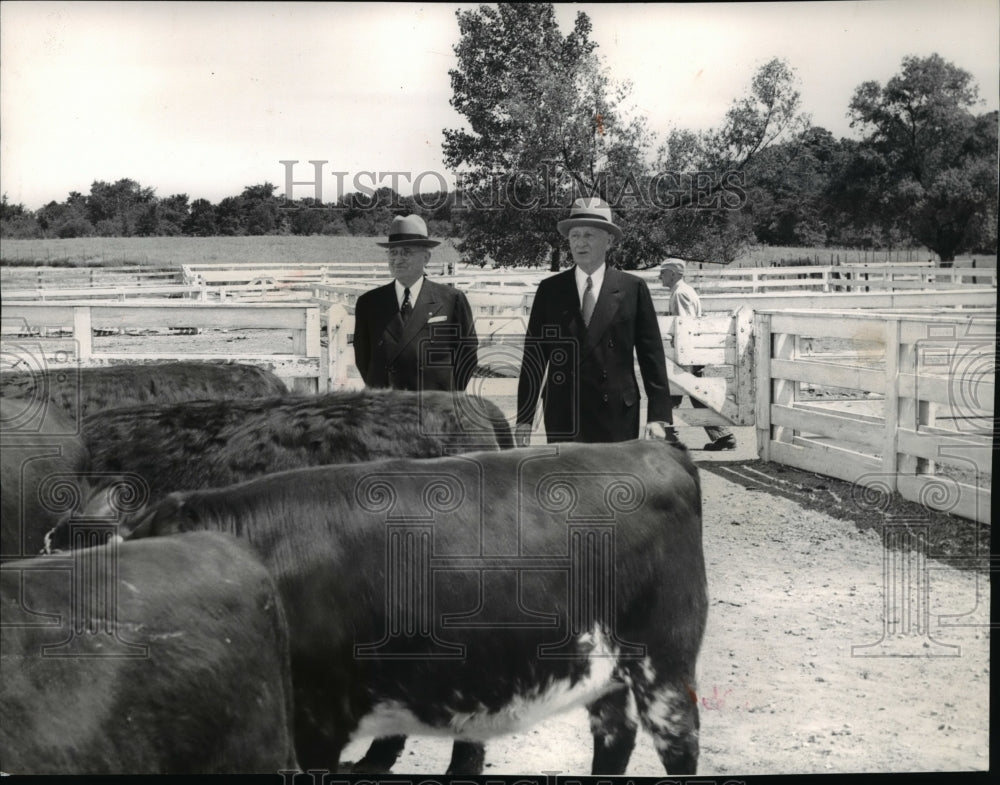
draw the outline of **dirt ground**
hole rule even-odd
[[[692,452],[701,472],[704,506],[704,539],[710,598],[708,625],[699,662],[701,749],[699,774],[711,775],[953,771],[981,771],[989,769],[989,528],[924,510],[899,499],[865,499],[845,483],[756,460],[753,428],[737,428],[739,450],[725,453]],[[589,773],[591,749],[587,712],[579,708],[521,733],[498,738],[487,744],[487,774]],[[927,586],[927,624],[884,629],[886,599],[895,591],[898,600],[888,605],[902,610],[902,579],[885,578],[884,571],[902,552],[883,548],[883,524],[908,520],[911,541],[930,528],[924,581],[909,582],[914,598],[921,584]],[[394,774],[441,774],[448,767],[450,740],[411,736]],[[627,774],[663,778],[664,772],[648,735],[641,731]],[[680,428],[680,439],[693,448],[705,442],[701,428]],[[343,760],[357,760],[371,739],[354,739]]]

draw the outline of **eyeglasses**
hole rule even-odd
[[[395,248],[387,249],[387,254],[390,259],[397,259],[399,258],[408,259],[417,254],[423,252],[423,249],[419,249],[410,247],[401,247],[399,248]]]

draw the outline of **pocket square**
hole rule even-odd
[[[442,322],[447,320],[447,315],[440,315],[438,316],[433,316],[428,318],[427,322],[430,323]]]

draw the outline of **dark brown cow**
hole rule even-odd
[[[123,528],[137,538],[206,529],[234,533],[251,541],[276,578],[289,615],[296,711],[296,751],[303,768],[336,771],[341,750],[353,735],[443,732],[474,742],[521,729],[525,718],[585,703],[590,708],[594,738],[593,774],[624,773],[638,728],[625,711],[629,691],[668,773],[694,774],[698,756],[698,713],[695,695],[695,664],[705,625],[707,605],[698,473],[685,451],[658,440],[595,445],[573,444],[418,461],[399,460],[283,472],[222,489],[177,493]]]
[[[101,367],[81,368],[69,367],[48,369],[38,372],[16,371],[0,374],[0,394],[6,397],[50,402],[76,420],[105,409],[147,402],[170,402],[220,398],[254,398],[281,395],[288,391],[284,383],[272,373],[256,366],[231,363],[190,362],[147,364],[124,364]]]
[[[152,502],[175,490],[220,487],[285,469],[367,461],[391,457],[435,457],[462,452],[512,448],[513,440],[507,418],[491,401],[466,394],[434,391],[367,390],[252,400],[203,401],[126,407],[94,413],[81,422],[82,437],[87,446],[94,476],[126,473],[142,487],[130,491],[133,498],[147,495]],[[355,767],[356,771],[388,771],[403,749],[405,738],[378,739]],[[457,744],[450,771],[463,773],[482,769],[485,754],[480,745]],[[51,533],[49,548],[64,549],[71,547],[69,521]],[[99,516],[108,499],[98,499],[88,512]]]
[[[510,427],[502,412],[490,401],[462,393],[385,390],[340,391],[318,396],[294,396],[249,400],[202,401],[125,407],[100,412],[83,419],[80,436],[89,450],[93,472],[128,472],[144,478],[154,499],[176,490],[220,487],[282,470],[340,463],[356,463],[391,457],[439,457],[453,453],[513,447]]]
[[[35,405],[23,399],[0,398],[0,485],[2,489],[0,509],[0,556],[18,558],[38,554],[43,547],[45,534],[77,503],[84,492],[79,483],[78,472],[88,471],[89,457],[78,436],[78,425],[60,410],[46,403]]]
[[[0,665],[0,768],[10,774],[270,774],[296,768],[290,719],[292,715],[287,623],[272,577],[248,547],[231,536],[205,532],[191,538],[174,538],[84,549],[67,558],[44,557],[5,564],[0,571],[3,623]]]

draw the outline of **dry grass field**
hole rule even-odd
[[[172,237],[86,238],[30,240],[4,240],[0,246],[0,264],[17,264],[67,266],[119,266],[131,264],[177,266],[185,263],[296,262],[322,263],[327,262],[359,263],[384,259],[384,252],[374,243],[382,237],[331,236],[246,236],[242,237]],[[922,261],[935,257],[924,250],[884,252],[870,252],[840,249],[773,247],[757,246],[733,263],[737,267],[769,266],[774,262],[808,259],[825,266],[839,259],[841,264]],[[452,241],[446,239],[434,252],[434,262],[460,263],[460,257]],[[996,267],[996,256],[976,255],[976,267]],[[971,266],[972,257],[967,255],[956,260],[956,266]]]

